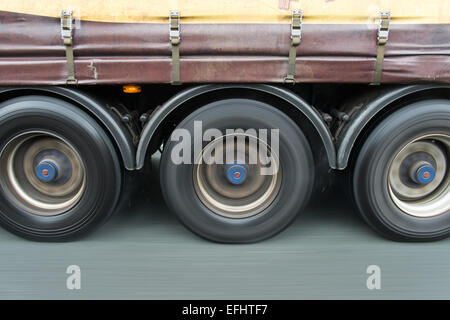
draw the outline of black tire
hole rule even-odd
[[[8,230],[24,238],[40,241],[61,241],[70,240],[85,234],[101,224],[111,215],[117,204],[121,190],[122,182],[122,169],[115,149],[108,136],[97,122],[88,115],[76,107],[62,100],[43,96],[26,96],[6,101],[0,105],[0,151],[4,150],[7,142],[24,133],[36,131],[60,138],[71,145],[76,151],[84,166],[83,171],[85,179],[82,186],[84,190],[76,203],[65,211],[54,215],[42,215],[31,212],[21,205],[8,188],[6,182],[0,186],[0,224]],[[3,168],[1,174],[5,175]]]
[[[442,206],[440,211],[431,216],[421,216],[408,211],[394,202],[395,197],[389,186],[389,174],[392,163],[401,150],[421,137],[429,137],[438,135],[445,136],[450,135],[450,100],[430,100],[413,103],[400,109],[387,117],[376,127],[364,143],[356,161],[353,174],[353,192],[355,200],[361,214],[367,223],[380,234],[390,239],[400,241],[429,241],[441,239],[447,237],[450,232],[450,211]],[[448,186],[443,185],[439,190],[444,190],[441,195],[448,195]],[[448,160],[449,155],[448,148],[446,153],[447,169],[446,177],[448,178]],[[422,200],[418,200],[420,204]]]
[[[179,124],[178,128],[187,129],[193,136],[193,129],[194,121],[202,121],[203,129],[216,128],[223,132],[227,129],[274,129],[279,128],[279,159],[283,172],[282,181],[277,195],[270,205],[252,217],[234,218],[225,217],[217,214],[204,205],[197,195],[193,180],[193,174],[194,164],[183,164],[177,165],[172,162],[170,156],[175,143],[169,140],[165,146],[160,165],[162,191],[167,204],[185,226],[200,236],[213,241],[227,243],[246,243],[259,241],[273,236],[281,231],[289,225],[308,201],[314,184],[314,164],[311,149],[305,136],[296,124],[282,112],[271,106],[261,102],[245,99],[229,99],[211,103],[202,107],[191,114]]]

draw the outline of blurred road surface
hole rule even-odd
[[[313,203],[286,231],[264,242],[250,245],[228,245],[209,243],[186,230],[167,209],[161,197],[157,173],[149,177],[147,188],[142,188],[130,201],[130,207],[119,212],[106,224],[84,239],[69,243],[35,243],[21,239],[0,229],[0,299],[88,299],[92,298],[147,299],[337,299],[357,298],[364,299],[421,298],[450,299],[450,239],[432,243],[395,243],[381,238],[366,226],[348,200],[332,190]],[[66,285],[66,267],[77,264],[81,269],[81,290],[67,290]],[[381,269],[381,290],[368,290],[366,286],[368,265],[378,265]]]

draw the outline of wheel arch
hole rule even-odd
[[[357,112],[352,115],[350,119],[336,137],[337,145],[336,166],[338,170],[342,170],[346,169],[355,150],[357,145],[357,141],[371,128],[374,123],[378,123],[378,121],[394,111],[400,106],[418,99],[422,100],[432,98],[438,92],[444,91],[450,93],[450,84],[428,84],[426,85],[418,85],[398,86],[383,88],[375,91],[370,95],[364,96],[350,103],[354,105],[361,104]]]
[[[162,129],[168,120],[179,108],[188,103],[195,98],[208,94],[224,90],[240,89],[267,94],[275,98],[280,99],[292,106],[306,118],[314,128],[319,136],[325,150],[328,164],[330,168],[335,168],[336,158],[335,148],[332,136],[328,128],[322,119],[320,114],[317,110],[296,94],[286,89],[276,86],[261,84],[233,84],[215,85],[211,84],[192,87],[182,91],[174,96],[155,110],[146,124],[142,132],[141,138],[137,149],[136,160],[136,165],[137,169],[141,169],[144,165],[149,148],[154,142],[158,135],[157,132]]]
[[[121,156],[124,166],[128,170],[133,170],[136,168],[135,155],[135,149],[132,137],[125,126],[121,122],[118,116],[106,107],[106,104],[94,97],[78,89],[54,86],[38,87],[14,86],[16,87],[0,87],[0,98],[12,98],[30,94],[42,94],[62,99],[74,104],[90,114],[105,130],[111,137]]]

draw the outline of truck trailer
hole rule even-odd
[[[129,1],[75,0],[0,0],[0,225],[19,236],[36,241],[63,241],[78,238],[108,220],[126,195],[125,191],[149,170],[153,153],[161,152],[159,171],[161,189],[167,206],[188,229],[208,240],[227,243],[249,243],[269,238],[287,228],[315,195],[328,186],[331,178],[338,175],[339,187],[347,190],[365,221],[382,236],[398,241],[428,241],[446,238],[450,233],[450,0],[213,0]]]

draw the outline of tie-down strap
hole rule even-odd
[[[293,10],[292,14],[291,33],[290,37],[291,43],[289,53],[289,58],[288,71],[287,75],[284,80],[285,83],[295,83],[295,74],[296,58],[296,54],[297,46],[301,43],[302,21],[302,10]]]
[[[385,52],[385,47],[387,43],[388,39],[389,31],[390,16],[390,12],[381,12],[380,22],[378,30],[377,41],[378,46],[377,49],[377,54],[375,70],[372,85],[379,85],[381,80],[382,75],[384,58]]]
[[[65,46],[66,52],[66,59],[67,75],[66,84],[77,84],[77,80],[75,77],[74,56],[73,51],[73,39],[74,19],[71,11],[62,10],[61,15],[61,36],[63,40]]]
[[[289,50],[289,58],[288,71],[287,75],[284,79],[284,83],[295,83],[295,65],[297,58],[297,48],[302,40],[302,26],[303,12],[300,10],[293,10],[292,13],[291,36],[291,46]]]
[[[180,62],[179,45],[181,41],[180,34],[180,16],[178,11],[170,11],[169,19],[169,23],[170,31],[169,37],[172,49],[172,61],[171,84],[175,85],[181,84],[180,79]]]

